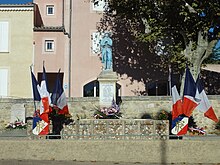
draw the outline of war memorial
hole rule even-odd
[[[211,120],[204,117],[204,114],[197,111],[193,113],[193,119],[190,124],[185,133],[180,132],[185,130],[184,122],[175,128],[176,134],[172,134],[172,118],[171,114],[172,104],[172,100],[171,96],[148,96],[124,97],[116,98],[116,89],[117,75],[112,68],[112,40],[107,32],[101,42],[102,50],[102,57],[103,69],[97,77],[100,86],[99,97],[89,98],[64,98],[59,100],[62,95],[63,90],[59,89],[49,98],[43,82],[38,88],[38,94],[42,101],[42,105],[36,105],[35,99],[12,99],[2,98],[0,101],[0,159],[5,160],[15,159],[16,160],[40,160],[51,161],[55,160],[66,161],[115,162],[152,163],[162,164],[175,163],[191,164],[200,163],[220,163],[220,151],[219,126]],[[220,112],[220,96],[209,96],[209,99],[218,117]],[[197,127],[192,127],[195,122]],[[45,95],[47,99],[44,101]]]

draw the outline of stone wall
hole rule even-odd
[[[140,119],[144,114],[148,113],[154,118],[160,110],[165,110],[169,112],[171,110],[172,104],[171,97],[167,96],[143,96],[139,97],[122,97],[122,102],[120,106],[123,119]],[[72,115],[74,119],[80,118],[81,119],[89,119],[93,118],[94,111],[98,109],[99,105],[99,98],[70,98],[68,101],[69,110]],[[13,104],[24,104],[26,111],[26,117],[33,117],[34,108],[33,99],[5,99],[1,98],[0,101],[0,129],[4,128],[5,124],[7,124],[10,120],[10,111]],[[215,123],[211,120],[204,117],[203,118],[203,114],[194,109],[193,115],[194,119],[199,127],[207,127],[206,129],[210,133],[212,132],[214,127],[215,127]],[[217,116],[220,117],[220,95],[214,96],[209,96],[209,99],[215,111]]]

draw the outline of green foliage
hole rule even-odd
[[[179,0],[113,0],[109,0],[109,7],[110,9],[107,15],[111,17],[111,19],[106,19],[109,25],[112,25],[112,32],[117,25],[113,23],[115,19],[127,20],[127,24],[126,24],[129,28],[129,32],[133,33],[133,35],[138,41],[142,41],[148,43],[153,47],[160,41],[166,40],[170,42],[164,46],[163,52],[167,55],[164,56],[165,60],[169,60],[168,62],[177,67],[181,69],[186,60],[186,58],[182,55],[182,51],[185,49],[187,44],[191,41],[195,50],[196,46],[198,31],[202,31],[205,36],[208,30],[211,26],[216,24],[216,20],[219,16],[220,10],[220,3],[216,0],[203,1],[199,0],[194,1],[190,0],[185,1]],[[202,12],[206,13],[204,17],[200,16]]]
[[[204,65],[207,64],[220,64],[220,60],[214,60],[211,55],[209,58],[205,59],[203,63]]]
[[[159,120],[169,120],[169,117],[170,113],[164,110],[160,110],[162,111],[158,112],[156,119]]]
[[[60,123],[61,122],[63,124],[67,125],[73,122],[72,117],[69,113],[65,113],[65,114],[60,113],[61,110],[57,107],[55,106],[50,108],[52,109],[50,110],[52,110],[49,114],[49,119],[53,121],[52,122],[58,119]]]

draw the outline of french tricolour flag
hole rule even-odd
[[[42,134],[40,135],[46,134],[48,133],[47,129],[44,129],[47,127],[48,123],[46,121],[48,120],[46,115],[40,115],[39,110],[34,109],[36,110],[35,111],[33,119],[33,128],[32,130],[33,134],[37,135]],[[35,76],[31,70],[32,85],[33,93],[34,102],[35,101],[41,101],[41,97],[39,92],[38,90],[39,86],[38,81],[37,81]]]
[[[183,100],[183,114],[189,117],[190,117],[193,111],[199,103],[199,101],[195,99],[196,91],[196,84],[193,77],[192,76],[188,67],[186,69],[185,81],[184,85]]]
[[[48,112],[49,110],[49,105],[51,102],[50,95],[48,91],[47,80],[45,67],[43,65],[43,69],[42,80],[40,86],[38,86],[38,90],[40,94],[41,98],[41,101],[42,105],[41,103],[40,114],[41,114],[45,112]]]
[[[41,105],[40,109],[39,116],[35,116],[33,120],[33,131],[32,129],[33,134],[38,135],[47,135],[49,132],[49,119],[48,114],[49,110],[50,98],[49,93],[47,89],[46,74],[45,68],[43,65],[43,72],[41,84],[40,87],[38,84],[37,88],[41,98]]]
[[[172,109],[172,120],[173,120],[183,113],[182,110],[182,99],[181,99],[177,89],[176,86],[177,85],[173,85],[171,90],[172,94],[172,104],[173,102]]]
[[[32,86],[33,93],[33,97],[34,101],[40,101],[41,100],[40,95],[38,91],[37,86],[39,86],[38,81],[37,81],[35,76],[33,72],[31,71]]]
[[[59,109],[60,109],[59,114],[69,114],[68,105],[67,106],[66,96],[61,83],[60,76],[60,69],[57,75],[55,87],[53,93],[52,92],[51,98],[52,104],[56,105]]]
[[[198,75],[198,77],[196,83],[197,90],[196,93],[196,98],[200,99],[201,100],[199,106],[198,104],[197,108],[200,112],[204,113],[204,116],[216,122],[217,124],[218,120],[218,119],[209,101],[202,84],[202,81]]]

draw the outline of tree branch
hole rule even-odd
[[[184,42],[186,48],[188,46],[186,45],[190,42],[189,41],[185,33],[183,33],[185,32],[181,30],[181,31],[178,32],[182,35]]]
[[[203,56],[200,64],[202,64],[202,63],[205,59],[209,57],[212,52],[213,48],[217,42],[217,40],[212,40],[211,43],[210,41],[208,45],[205,53],[204,56]]]
[[[185,5],[188,9],[190,13],[197,13],[196,10],[185,1],[184,0],[185,4]]]

